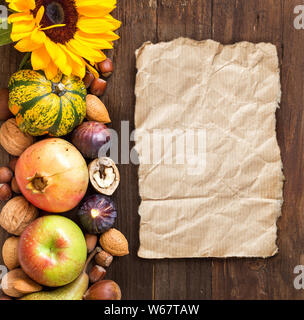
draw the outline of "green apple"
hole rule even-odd
[[[80,228],[71,220],[61,216],[49,215],[37,219],[29,225],[21,235],[18,250],[20,264],[25,273],[31,278],[40,284],[51,287],[56,287],[66,285],[76,279],[82,271],[86,261],[87,253],[86,242],[83,234]]]

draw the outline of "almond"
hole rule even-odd
[[[15,269],[19,266],[18,253],[19,237],[9,237],[5,242],[2,248],[2,255],[4,263],[9,270]]]
[[[86,106],[87,114],[86,116],[88,120],[93,121],[101,122],[105,124],[110,123],[111,123],[111,118],[110,120],[109,114],[105,106],[101,100],[96,96],[91,94],[88,94],[86,98]]]
[[[23,292],[29,293],[30,288],[36,291],[30,291],[32,292],[36,292],[42,290],[41,286],[37,284],[27,276],[21,268],[20,268],[12,270],[7,273],[6,273],[2,279],[1,286],[3,292],[7,295],[11,297],[15,297],[18,298],[24,295],[25,293]]]
[[[23,294],[27,294],[41,291],[43,287],[29,278],[24,278],[26,279],[20,279],[16,280],[13,284],[14,288],[19,292]]]
[[[105,233],[101,235],[100,240],[100,244],[104,250],[114,256],[124,256],[129,254],[128,243],[127,239],[125,237],[121,232],[114,228],[112,228],[105,232]]]

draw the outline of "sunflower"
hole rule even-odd
[[[17,12],[10,15],[8,20],[12,25],[11,40],[17,43],[15,48],[22,52],[30,52],[32,66],[34,70],[43,70],[47,78],[51,79],[55,77],[59,71],[68,76],[73,74],[83,79],[87,68],[98,78],[98,74],[94,67],[98,63],[106,59],[105,54],[100,50],[113,48],[113,41],[120,38],[113,32],[120,27],[120,22],[112,17],[110,13],[116,6],[116,0],[6,0],[9,4],[9,8]]]

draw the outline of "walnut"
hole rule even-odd
[[[20,156],[23,152],[27,148],[34,143],[34,138],[28,134],[23,133],[19,128],[14,118],[12,118],[3,123],[0,129],[0,142],[3,148],[10,154],[14,156]]]
[[[95,190],[102,194],[110,196],[115,192],[119,185],[120,179],[120,175],[117,167],[112,159],[106,157],[102,157],[95,160],[89,165],[89,171],[90,179],[91,183]]]
[[[38,216],[38,209],[31,204],[22,196],[17,196],[6,203],[1,212],[0,217],[0,223],[1,227],[5,229],[9,233],[16,235],[20,235],[31,222],[35,220]]]

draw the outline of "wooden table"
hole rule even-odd
[[[200,40],[209,38],[228,44],[244,40],[255,42],[271,42],[277,46],[281,66],[282,94],[281,108],[277,111],[277,131],[284,164],[285,184],[283,214],[278,222],[279,232],[278,244],[281,251],[272,259],[192,259],[148,261],[136,257],[139,245],[138,232],[139,225],[138,206],[140,202],[138,193],[137,168],[132,165],[120,165],[121,185],[114,197],[118,206],[119,216],[116,227],[126,234],[130,242],[130,256],[116,259],[109,271],[109,276],[121,285],[124,299],[304,299],[304,290],[296,290],[293,285],[294,276],[293,271],[296,265],[304,264],[304,198],[302,194],[304,189],[304,30],[296,30],[293,24],[295,16],[294,7],[302,2],[295,0],[118,0],[118,7],[113,15],[124,23],[119,32],[121,38],[112,54],[116,70],[109,82],[109,88],[103,100],[109,108],[114,128],[120,132],[120,121],[130,120],[130,129],[134,130],[134,87],[136,70],[134,51],[145,41],[149,40],[153,42],[166,41],[182,36]],[[6,86],[10,74],[15,71],[20,55],[10,47],[0,48],[0,86]],[[1,165],[7,165],[9,156],[2,150],[0,155]],[[0,237],[1,243],[8,235],[1,230]]]

